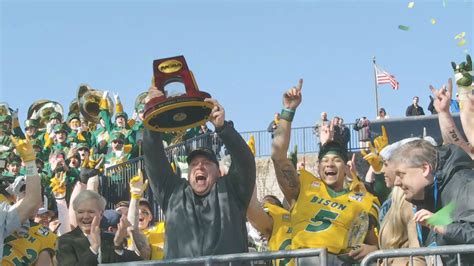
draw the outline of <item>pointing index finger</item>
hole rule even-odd
[[[304,79],[300,78],[298,84],[296,88],[298,89],[296,90],[301,90],[303,85],[303,80]]]
[[[382,135],[384,139],[387,139],[388,137],[385,126],[381,126],[382,131]]]

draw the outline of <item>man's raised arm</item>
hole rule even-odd
[[[455,124],[454,120],[449,110],[452,94],[452,79],[449,78],[447,88],[442,88],[437,91],[434,87],[430,85],[430,89],[435,97],[434,98],[434,106],[438,114],[438,120],[444,144],[454,144],[460,147],[474,159],[474,153],[471,152],[471,148],[462,136]],[[468,136],[468,132],[465,130],[466,136]],[[463,118],[461,113],[461,119]],[[464,122],[463,125],[464,128]]]
[[[154,194],[163,210],[167,210],[167,200],[170,197],[174,187],[180,182],[180,178],[174,174],[164,150],[163,142],[161,133],[154,132],[146,128],[144,130],[143,145],[145,169],[149,182]],[[156,87],[151,87],[145,100],[147,102],[156,97],[159,97],[162,93]]]
[[[272,159],[278,184],[290,206],[293,206],[297,199],[300,191],[300,182],[295,168],[292,163],[287,157],[287,153],[289,145],[291,132],[291,123],[295,114],[295,112],[302,100],[302,96],[301,92],[303,81],[301,78],[297,87],[294,87],[283,94],[283,108],[280,117],[280,121],[279,125],[274,133],[274,136],[272,144]]]
[[[217,100],[210,98],[204,100],[213,104],[213,108],[209,117],[210,121],[214,126],[216,132],[225,145],[231,157],[231,166],[228,175],[233,186],[238,193],[239,197],[242,201],[242,203],[246,208],[250,201],[255,184],[256,178],[256,168],[255,159],[246,142],[230,123],[225,121],[225,109],[219,104]]]

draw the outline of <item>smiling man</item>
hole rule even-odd
[[[209,117],[218,135],[225,145],[230,154],[232,163],[228,174],[221,176],[217,159],[213,151],[205,148],[198,148],[189,154],[187,160],[189,167],[188,179],[183,179],[173,173],[163,147],[162,134],[145,129],[144,134],[143,146],[146,172],[155,196],[166,215],[165,249],[165,259],[248,252],[246,224],[246,213],[255,183],[256,175],[256,169],[254,157],[246,143],[232,125],[225,120],[225,112],[222,106],[214,99],[205,99],[214,106]],[[161,95],[157,89],[152,87],[149,91],[148,100]]]
[[[280,117],[280,123],[275,133],[272,145],[272,158],[278,183],[285,197],[291,207],[292,249],[313,248],[328,248],[328,265],[344,265],[343,261],[337,256],[355,249],[356,253],[349,253],[357,261],[361,260],[363,256],[372,250],[377,241],[373,228],[378,224],[378,201],[376,197],[366,191],[364,185],[354,177],[351,182],[345,185],[348,159],[347,149],[339,143],[331,140],[326,137],[328,126],[323,126],[320,137],[323,144],[319,153],[319,176],[317,177],[305,170],[296,171],[295,167],[287,156],[290,141],[291,125],[297,108],[302,100],[301,88],[304,80],[300,80],[298,85],[290,89],[283,94],[283,107]],[[355,234],[351,233],[353,227],[368,223],[370,221],[369,229],[362,230]],[[316,265],[320,262],[303,259],[299,261],[303,265]],[[359,219],[365,221],[359,223]]]
[[[444,245],[474,244],[474,208],[472,204],[474,200],[474,177],[473,162],[468,154],[458,146],[450,144],[436,147],[424,140],[416,140],[407,143],[396,150],[391,158],[395,166],[395,185],[403,189],[407,200],[417,206],[418,211],[414,214],[414,220],[426,228],[424,232],[430,231],[428,234],[423,234],[423,246]],[[433,226],[428,224],[428,219],[439,210],[450,203],[454,203],[455,208],[451,216],[453,222],[443,226],[439,225]],[[449,265],[456,263],[456,255],[442,257],[443,263]],[[474,264],[474,254],[462,256],[462,263]]]
[[[102,196],[95,192],[90,190],[86,190],[79,193],[72,203],[72,207],[75,213],[77,227],[71,231],[58,238],[57,257],[58,265],[62,265],[66,266],[73,265],[97,265],[101,263],[121,262],[142,260],[141,258],[133,252],[123,248],[124,241],[127,234],[127,227],[131,224],[126,221],[126,217],[122,217],[118,226],[118,230],[115,235],[101,231],[100,227],[100,223],[106,205],[106,201]]]

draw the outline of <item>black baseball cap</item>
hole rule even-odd
[[[329,141],[322,146],[319,153],[318,158],[320,160],[327,154],[333,154],[337,155],[343,159],[345,163],[346,162],[348,161],[348,155],[347,148],[346,148],[339,143],[335,141]]]
[[[204,156],[213,162],[218,166],[219,166],[219,163],[215,154],[211,149],[205,147],[202,147],[198,148],[189,153],[187,157],[187,161],[188,165],[189,165],[193,158],[199,155],[203,155]]]

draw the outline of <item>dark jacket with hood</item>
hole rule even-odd
[[[153,192],[164,212],[166,217],[166,240],[164,250],[166,259],[248,252],[246,221],[246,211],[252,195],[256,178],[256,170],[255,159],[246,143],[239,134],[227,121],[222,128],[216,128],[216,132],[222,140],[230,154],[232,162],[228,174],[218,178],[208,194],[203,196],[196,195],[187,179],[180,178],[172,172],[169,162],[163,149],[161,134],[145,129],[143,143],[145,166],[146,171]]]
[[[474,244],[474,177],[473,162],[468,154],[456,145],[449,144],[438,147],[437,163],[435,173],[435,178],[438,188],[437,202],[435,204],[435,183],[425,188],[425,193],[424,208],[429,210],[434,213],[453,201],[456,207],[451,215],[454,222],[446,226],[446,235],[437,234],[431,230],[423,245],[428,246],[435,241],[437,246],[448,245]],[[471,254],[462,256],[462,265],[474,264],[474,254]],[[456,264],[456,255],[442,257],[443,261],[445,265],[449,265]]]

